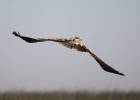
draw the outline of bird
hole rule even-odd
[[[124,76],[126,75],[113,68],[102,60],[92,52],[91,51],[91,50],[87,48],[84,44],[81,44],[82,39],[81,38],[76,36],[77,37],[65,38],[55,38],[57,39],[49,38],[45,39],[47,38],[33,38],[21,35],[19,32],[14,31],[13,34],[14,35],[17,37],[21,38],[22,39],[28,43],[34,43],[41,42],[50,41],[59,43],[68,48],[77,50],[77,51],[89,53],[96,61],[101,67],[104,71],[112,73],[123,76]]]

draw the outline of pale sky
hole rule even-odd
[[[100,90],[140,90],[140,46],[139,47],[140,39],[140,0],[0,0],[0,10],[1,14],[0,21],[0,35],[0,56],[0,91],[11,90],[41,90],[45,91],[54,90],[87,90],[91,91]],[[114,68],[127,75],[124,77],[103,71],[93,58],[87,53],[83,53],[68,49],[56,43],[48,42],[50,43],[43,43],[29,44],[25,42],[20,39],[13,36],[12,33],[14,31],[18,31],[27,36],[43,38],[58,38],[64,37],[68,38],[74,36],[80,36],[85,44],[89,48],[98,56]]]

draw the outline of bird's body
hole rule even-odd
[[[102,68],[104,70],[108,72],[109,72],[120,75],[124,76],[124,74],[119,72],[118,71],[114,69],[110,66],[104,62],[92,52],[88,49],[85,45],[81,44],[81,39],[78,37],[73,37],[68,39],[64,38],[49,39],[39,38],[32,38],[20,35],[19,31],[17,34],[17,32],[13,32],[14,35],[21,38],[22,39],[27,42],[30,43],[42,42],[49,41],[57,42],[68,48],[77,50],[78,51],[82,52],[86,52],[90,54],[99,64]]]

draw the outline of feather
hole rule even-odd
[[[121,73],[107,64],[98,57],[93,53],[89,50],[88,49],[89,54],[95,59],[102,68],[104,70],[108,72],[109,72],[120,75],[125,76],[123,73]]]

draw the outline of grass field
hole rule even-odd
[[[140,92],[102,92],[98,93],[94,92],[7,92],[3,93],[0,93],[0,100],[140,100]]]

